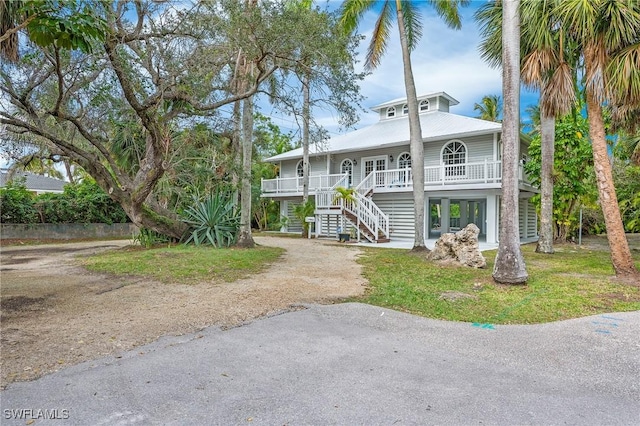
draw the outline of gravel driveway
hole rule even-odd
[[[160,336],[190,333],[212,325],[230,327],[264,316],[295,309],[302,303],[325,303],[362,294],[367,283],[361,275],[361,266],[354,261],[361,251],[353,246],[348,247],[329,241],[274,237],[256,237],[256,242],[261,245],[282,247],[287,251],[280,260],[264,272],[232,283],[165,284],[137,277],[117,277],[89,272],[77,265],[76,257],[116,249],[128,245],[129,240],[3,247],[0,256],[2,286],[1,335],[2,356],[1,363],[1,388],[14,381],[30,380],[65,367],[107,355],[117,355],[132,348],[157,340]]]

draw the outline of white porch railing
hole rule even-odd
[[[425,187],[442,186],[452,186],[464,184],[474,184],[481,185],[487,183],[501,183],[502,173],[501,161],[491,161],[487,160],[482,162],[474,162],[461,164],[429,166],[425,167]],[[367,196],[373,190],[383,188],[387,191],[400,190],[404,188],[411,188],[413,184],[411,169],[394,169],[376,171],[366,176],[356,187],[357,192],[363,196]],[[288,178],[266,179],[262,181],[262,191],[264,195],[302,193],[302,178],[298,177]],[[338,186],[348,187],[347,181],[348,176],[344,174],[310,176],[309,190],[312,195],[322,191],[327,191]],[[521,164],[519,170],[519,178],[521,182],[529,182]]]
[[[268,194],[291,193],[301,193],[303,190],[303,177],[292,177],[290,178],[262,179],[261,186],[263,193]],[[340,184],[345,185],[347,174],[330,174],[328,175],[313,175],[309,177],[309,192],[328,190]]]
[[[451,185],[469,183],[489,183],[500,182],[501,178],[501,161],[483,161],[485,162],[468,163],[452,165],[447,165],[429,166],[425,167],[425,186],[442,185]],[[413,183],[411,169],[391,169],[393,170],[375,171],[376,176],[371,179],[375,184],[375,188],[393,188],[412,187]]]

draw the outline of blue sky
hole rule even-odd
[[[472,14],[482,5],[483,1],[472,1],[470,5],[462,9],[462,29],[454,30],[447,27],[439,16],[428,6],[422,8],[423,26],[423,36],[418,46],[412,53],[412,65],[418,95],[444,91],[461,103],[451,108],[452,113],[474,117],[478,114],[473,109],[475,103],[479,103],[484,95],[501,94],[501,70],[491,68],[480,58],[478,47],[480,40],[479,30]],[[405,96],[404,82],[402,72],[402,60],[396,26],[394,26],[386,53],[380,66],[364,79],[360,84],[362,94],[365,98],[363,105],[367,109],[380,103]],[[358,56],[359,60],[358,71],[362,69],[365,54],[377,16],[376,12],[370,12],[365,17],[358,29],[359,33],[367,36],[360,46]],[[339,132],[336,117],[328,111],[314,110],[315,120],[328,130],[331,136]],[[270,117],[285,130],[294,127],[293,120],[266,108],[262,112]],[[521,91],[521,111],[531,105],[537,104],[538,95],[523,89]],[[367,110],[355,127],[358,128],[372,124],[379,119],[377,114]],[[329,9],[340,7],[341,1],[328,1]],[[324,0],[317,4],[324,5]]]

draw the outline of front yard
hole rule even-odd
[[[487,269],[479,270],[454,266],[437,265],[402,251],[390,249],[368,249],[360,261],[364,266],[364,273],[371,284],[367,294],[358,301],[434,318],[485,324],[527,324],[554,321],[609,312],[640,310],[640,285],[631,285],[617,282],[614,277],[605,237],[592,237],[585,240],[583,245],[569,244],[557,246],[555,255],[535,254],[535,243],[522,246],[530,279],[526,286],[509,286],[495,285],[491,276],[496,251],[483,252],[488,262]],[[629,236],[636,264],[640,269],[640,234]]]

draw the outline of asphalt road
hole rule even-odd
[[[306,310],[283,314],[224,331],[212,327],[194,335],[166,338],[114,358],[107,358],[71,367],[32,382],[11,384],[1,395],[2,424],[102,425],[159,424],[283,425],[420,424],[513,424],[640,425],[640,311],[603,315],[543,325],[523,326],[500,326],[437,321],[361,304],[341,304],[329,306],[311,306]],[[59,419],[44,421],[49,415]]]

